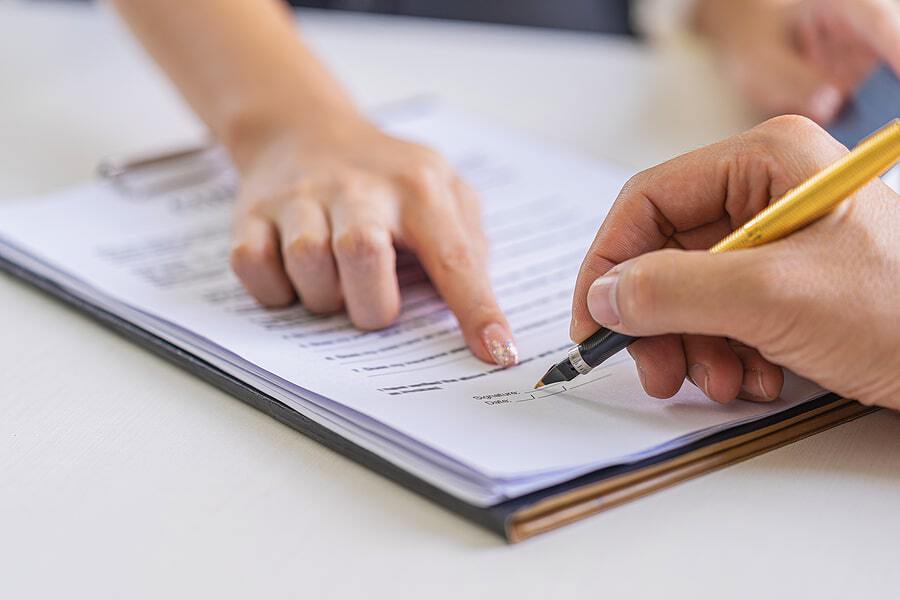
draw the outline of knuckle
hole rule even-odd
[[[262,218],[273,218],[280,213],[289,203],[298,199],[315,197],[320,182],[310,179],[285,183],[266,190],[262,193],[256,193],[243,202],[246,214]]]
[[[441,157],[429,150],[427,153],[411,162],[398,177],[400,184],[412,195],[421,202],[434,202],[439,201],[448,194],[441,193],[447,186],[449,167]]]
[[[266,218],[266,210],[268,206],[267,201],[267,196],[262,194],[252,194],[242,191],[238,197],[236,216],[238,220],[249,218]]]
[[[369,331],[374,331],[383,329],[389,326],[398,318],[400,310],[398,303],[394,305],[375,307],[364,315],[355,315],[351,314],[351,321],[358,329]]]
[[[249,251],[245,245],[236,245],[232,247],[229,256],[229,262],[231,270],[239,279],[243,280],[250,267]]]
[[[744,135],[747,145],[747,151],[762,163],[769,165],[772,178],[787,177],[792,180],[802,179],[832,163],[847,151],[843,146],[814,121],[806,117],[797,115],[782,115],[768,120]]]
[[[333,250],[338,257],[353,262],[374,262],[385,255],[390,248],[387,232],[376,227],[357,227],[348,230],[334,239]]]
[[[229,258],[232,269],[239,277],[249,274],[261,268],[266,268],[277,264],[280,259],[280,255],[277,248],[273,244],[266,242],[261,244],[241,243],[235,244],[231,250]]]
[[[830,134],[814,121],[804,116],[791,114],[774,117],[757,126],[752,132],[758,140],[767,148],[779,148],[785,146],[795,146],[799,144],[808,149],[812,149],[818,154],[824,154],[822,160],[826,162],[834,158],[835,154],[839,152],[842,147]]]
[[[281,186],[272,191],[269,197],[269,202],[274,203],[278,203],[295,200],[301,198],[307,198],[314,197],[319,190],[324,185],[319,177],[306,177]]]
[[[438,252],[437,257],[437,266],[440,271],[450,273],[462,273],[470,271],[477,267],[478,261],[476,256],[472,249],[468,244],[460,242],[447,245]]]
[[[769,119],[757,127],[762,131],[771,131],[783,135],[803,137],[825,135],[824,130],[812,120],[804,116],[793,114],[775,116]]]
[[[336,188],[337,194],[346,198],[364,198],[372,189],[372,179],[360,171],[348,169],[339,172],[334,175],[334,182],[332,187]]]
[[[291,240],[286,246],[285,251],[285,255],[288,260],[305,264],[319,262],[329,258],[331,251],[329,241],[326,237],[307,234],[301,235]]]
[[[343,300],[338,292],[328,290],[324,290],[315,295],[308,294],[301,298],[305,308],[314,314],[329,315],[337,312],[343,307]]]
[[[631,176],[622,187],[617,197],[617,201],[630,196],[637,191],[641,190],[650,177],[653,175],[654,168],[650,168],[639,172]]]
[[[246,290],[262,305],[268,307],[275,307],[286,306],[292,303],[295,299],[294,291],[289,287],[262,283],[280,268],[280,254],[277,247],[272,244],[264,244],[254,245],[246,243],[241,243],[232,247],[229,258],[231,268]],[[267,274],[260,278],[260,272]]]

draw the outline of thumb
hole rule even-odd
[[[753,249],[718,255],[697,251],[663,250],[646,254],[623,263],[595,281],[589,289],[587,303],[591,316],[600,324],[628,335],[645,336],[679,333],[729,337],[752,345],[765,319],[771,315],[773,306],[768,297],[769,289],[765,284],[764,262],[757,256],[758,250]]]

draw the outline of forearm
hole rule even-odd
[[[155,59],[167,73],[196,112],[207,124],[215,136],[227,146],[239,163],[254,154],[254,147],[283,128],[304,131],[311,137],[339,135],[339,125],[363,120],[347,94],[300,39],[288,9],[276,0],[111,0],[117,9]]]

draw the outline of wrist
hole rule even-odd
[[[377,128],[348,101],[316,104],[289,99],[280,99],[274,102],[269,101],[249,103],[231,112],[222,122],[216,133],[219,140],[227,149],[239,171],[246,171],[263,154],[279,148],[290,149],[294,152],[320,152],[324,148],[344,147],[361,136],[370,134]]]

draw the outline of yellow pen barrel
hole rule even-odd
[[[859,144],[855,149],[838,161],[802,184],[794,188],[723,240],[711,248],[710,252],[715,253],[757,246],[780,239],[800,229],[824,216],[839,204],[873,179],[884,174],[900,159],[900,120],[895,120]]]

